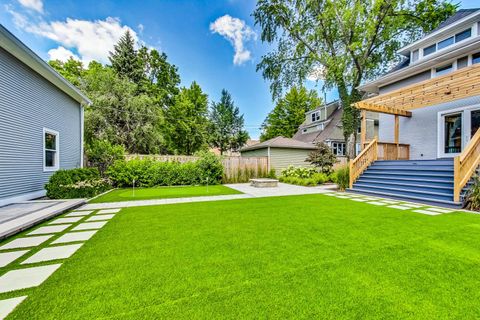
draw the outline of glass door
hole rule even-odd
[[[452,156],[461,152],[462,150],[462,131],[463,129],[462,112],[451,114],[443,115],[444,129],[444,147],[443,153],[447,156]]]

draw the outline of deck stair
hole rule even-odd
[[[461,202],[454,202],[454,164],[453,159],[439,159],[437,160],[419,160],[397,161],[375,161],[365,170],[348,191],[358,193],[380,196],[390,197],[403,200],[421,202],[434,205],[439,205],[453,207],[461,207]]]

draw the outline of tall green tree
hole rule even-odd
[[[248,134],[244,129],[244,121],[243,114],[241,115],[238,107],[236,107],[230,93],[224,89],[221,94],[221,100],[217,103],[212,103],[212,107],[209,115],[210,121],[210,140],[211,146],[218,148],[222,154],[226,151],[237,151],[244,145],[249,138]]]
[[[112,67],[119,76],[126,78],[135,83],[139,83],[143,76],[142,63],[135,49],[135,42],[131,33],[128,29],[123,36],[119,39],[118,43],[114,46],[114,50],[110,54],[109,58]]]
[[[345,138],[349,141],[348,156],[354,156],[355,131],[359,125],[360,119],[358,110],[352,107],[352,103],[359,101],[362,97],[357,88],[362,82],[375,77],[386,70],[396,58],[395,52],[404,44],[417,39],[423,34],[431,30],[456,11],[457,6],[446,0],[259,0],[253,15],[256,22],[262,29],[261,36],[262,41],[272,44],[277,48],[265,55],[256,69],[262,72],[265,79],[271,81],[271,90],[274,97],[278,98],[284,88],[303,83],[308,76],[321,70],[325,88],[337,88],[344,110],[342,119]]]
[[[145,94],[138,94],[138,86],[125,78],[120,78],[112,68],[93,61],[84,75],[82,89],[92,101],[93,105],[86,108],[85,119],[85,140],[88,145],[97,140],[104,140],[116,145],[124,146],[127,152],[144,154],[165,152],[165,143],[162,132],[164,124],[162,110],[151,97]]]
[[[52,67],[66,79],[77,87],[81,86],[81,80],[84,74],[85,70],[82,62],[77,60],[72,57],[70,57],[67,61],[63,62],[59,60],[52,60],[47,63]]]
[[[189,88],[182,88],[179,93],[175,98],[174,104],[167,109],[165,113],[166,120],[165,124],[166,130],[166,135],[169,145],[169,150],[174,153],[179,154],[191,155],[200,150],[208,147],[208,97],[196,82],[193,82]]]
[[[294,86],[290,90],[284,97],[278,100],[275,107],[268,115],[262,125],[262,132],[260,140],[264,141],[278,136],[282,136],[291,138],[296,132],[305,119],[305,113],[321,105],[322,101],[314,90],[309,91],[303,86],[300,87]]]

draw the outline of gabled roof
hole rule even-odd
[[[5,50],[58,88],[73,99],[82,104],[91,104],[91,101],[77,88],[60,75],[49,65],[22,42],[11,33],[2,25],[0,23],[0,47]]]
[[[262,149],[270,147],[273,148],[280,148],[301,149],[307,149],[312,150],[317,148],[313,144],[304,142],[289,138],[281,137],[283,136],[279,136],[269,140],[253,145],[245,147],[240,150],[242,152],[246,151]]]
[[[462,19],[475,12],[480,10],[480,8],[473,8],[471,9],[461,9],[441,23],[440,23],[438,27],[427,34],[429,34],[433,33],[450,25]]]
[[[301,126],[293,138],[296,140],[311,144],[314,144],[318,142],[322,142],[330,140],[337,141],[344,141],[343,130],[341,124],[341,120],[343,112],[343,108],[337,108],[332,114],[329,119],[324,128],[324,130],[307,133],[302,133],[302,128]]]

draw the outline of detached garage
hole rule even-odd
[[[274,169],[278,175],[284,169],[291,165],[298,167],[305,167],[311,165],[305,161],[309,154],[311,152],[317,148],[312,144],[303,142],[289,138],[279,136],[275,138],[253,145],[245,147],[240,150],[242,157],[267,157],[268,161],[269,169]]]

